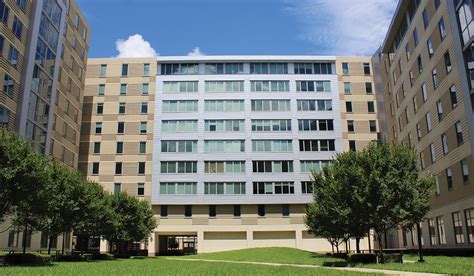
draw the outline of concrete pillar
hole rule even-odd
[[[205,253],[204,244],[204,231],[202,230],[198,230],[197,233],[197,253]]]
[[[108,243],[107,240],[101,238],[100,241],[100,253],[106,253],[108,248],[107,247]]]
[[[302,245],[304,241],[303,242],[302,231],[300,230],[295,230],[295,247],[299,249],[302,249],[301,246]]]
[[[156,252],[157,236],[154,231],[149,238],[148,241],[148,256],[155,256],[156,254]]]
[[[253,244],[253,231],[251,230],[247,230],[246,233],[246,246],[247,248],[251,248]]]

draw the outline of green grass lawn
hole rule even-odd
[[[0,267],[0,275],[80,275],[85,275],[89,276],[96,275],[349,275],[365,275],[359,273],[338,271],[326,269],[303,268],[289,267],[277,267],[260,265],[220,263],[196,262],[173,260],[169,260],[163,257],[121,260],[86,262],[53,263],[55,264],[45,267]]]

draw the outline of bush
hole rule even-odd
[[[376,255],[373,253],[355,253],[353,254],[349,254],[347,260],[352,263],[364,263],[362,264],[376,263],[377,259],[376,260]]]
[[[93,254],[92,257],[93,260],[112,260],[114,259],[114,255],[113,255],[109,253],[101,253],[99,254]]]
[[[115,258],[128,259],[132,256],[128,253],[116,253],[114,256]]]
[[[332,257],[336,258],[347,259],[348,255],[349,254],[345,253],[339,252],[341,253],[334,253],[333,252]]]
[[[399,253],[393,253],[391,254],[383,254],[383,257],[384,263],[403,263],[403,254]]]
[[[49,265],[51,262],[51,256],[43,254],[29,253],[24,254],[18,253],[12,253],[14,254],[10,254],[6,255],[4,260],[5,264],[12,265],[39,265],[37,266],[45,265]]]
[[[55,261],[60,262],[84,262],[92,260],[93,258],[92,254],[83,254],[71,253],[73,254],[68,254],[58,255],[55,257],[54,258]]]
[[[347,267],[349,263],[341,261],[339,262],[325,262],[324,261],[323,266],[328,267]]]

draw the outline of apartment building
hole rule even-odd
[[[380,67],[380,75],[376,83],[381,86],[381,93],[376,94],[383,113],[381,124],[388,140],[412,145],[417,151],[423,175],[433,175],[436,180],[436,194],[431,201],[431,208],[426,221],[422,223],[422,240],[425,247],[435,249],[472,249],[474,242],[474,184],[471,175],[474,170],[472,157],[474,125],[473,114],[472,50],[472,2],[459,0],[451,1],[429,0],[400,0],[387,35],[378,55],[374,56],[374,64]],[[389,234],[387,246],[397,248],[417,248],[417,232],[397,230]]]
[[[79,136],[81,124],[83,97],[89,40],[89,27],[76,2],[68,0],[0,0],[0,79],[2,90],[0,94],[0,126],[19,133],[23,137],[30,141],[36,151],[50,155],[72,167],[77,169],[79,154]],[[46,248],[47,236],[40,233],[23,233],[14,229],[0,233],[0,248],[9,250],[21,248],[24,238],[29,250],[38,250]],[[67,235],[64,243],[67,248],[71,248],[71,236]],[[61,236],[52,248],[60,248],[63,242]],[[0,226],[3,231],[9,227],[8,222]]]
[[[308,56],[203,56],[199,57],[167,57],[136,59],[90,59],[88,65],[81,137],[81,152],[79,167],[88,178],[98,181],[110,191],[124,191],[151,201],[158,225],[150,239],[140,247],[149,249],[149,254],[169,254],[175,250],[190,252],[209,252],[261,246],[286,246],[315,251],[331,251],[330,245],[323,239],[313,237],[304,226],[305,207],[312,199],[310,180],[311,170],[318,170],[332,159],[336,153],[349,148],[348,136],[361,148],[377,137],[376,131],[370,131],[370,121],[378,117],[368,113],[367,102],[373,102],[375,91],[366,92],[373,79],[370,58],[344,58]],[[339,86],[344,81],[354,85],[350,93],[344,93]],[[355,108],[351,111],[341,110],[341,104],[353,100]],[[348,118],[356,122],[357,127],[348,133],[345,127]],[[342,65],[350,67],[343,74]]]

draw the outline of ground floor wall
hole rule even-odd
[[[304,223],[305,205],[289,205],[289,213],[282,214],[282,205],[265,205],[265,216],[259,215],[258,205],[240,205],[241,216],[233,216],[233,205],[223,205],[215,206],[215,216],[209,217],[209,205],[192,205],[192,216],[185,217],[184,212],[185,207],[181,205],[166,206],[167,210],[167,216],[160,216],[161,206],[152,206],[155,211],[158,225],[150,239],[148,249],[150,255],[164,255],[169,246],[162,243],[170,243],[165,237],[171,238],[172,243],[177,246],[182,241],[189,244],[190,237],[196,237],[195,249],[197,253],[206,253],[249,248],[266,247],[287,247],[316,252],[331,252],[332,248],[326,239],[316,237],[310,234]],[[367,237],[360,242],[362,250],[369,250],[369,242]],[[348,244],[348,250],[356,250],[355,240],[351,240]],[[345,250],[344,244],[340,246],[340,250]]]

